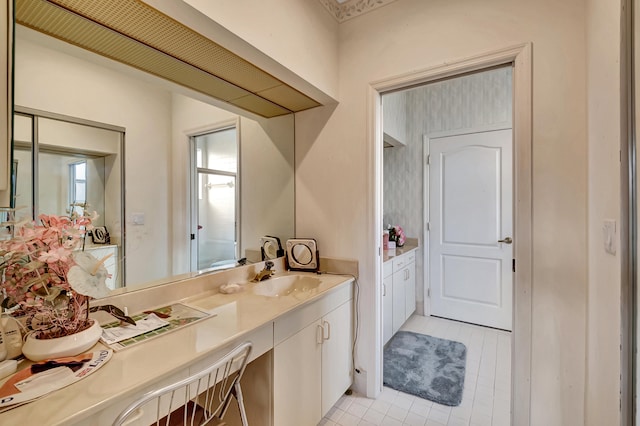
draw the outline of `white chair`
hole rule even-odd
[[[243,426],[248,426],[240,384],[240,380],[246,367],[251,350],[251,342],[245,342],[235,348],[214,364],[199,372],[177,382],[146,393],[126,408],[114,421],[113,426],[140,424],[133,419],[141,416],[145,413],[153,413],[154,425],[161,426],[175,426],[179,425],[202,426],[221,425],[233,396],[237,401]]]

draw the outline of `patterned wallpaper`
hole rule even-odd
[[[407,133],[406,147],[384,148],[383,185],[384,197],[383,214],[383,224],[401,225],[408,237],[418,238],[423,247],[423,135],[439,132],[458,130],[466,130],[490,125],[505,124],[510,126],[512,118],[512,67],[504,67],[422,86],[402,92],[402,96],[406,97]],[[423,256],[421,250],[416,257],[417,301],[423,301]],[[398,96],[401,94],[392,94],[387,96]]]

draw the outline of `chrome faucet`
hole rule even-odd
[[[264,269],[259,272],[258,273],[255,277],[253,281],[258,282],[269,278],[276,272],[270,268],[274,267],[274,263],[270,260],[265,262]]]

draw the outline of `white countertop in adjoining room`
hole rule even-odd
[[[112,359],[99,370],[87,378],[50,394],[39,400],[0,414],[0,422],[3,426],[16,425],[65,425],[87,420],[94,414],[140,392],[147,386],[236,342],[240,343],[245,336],[285,314],[335,291],[353,280],[351,276],[305,273],[322,280],[317,288],[296,295],[275,298],[253,294],[254,283],[247,284],[245,291],[233,294],[222,294],[217,291],[223,273],[212,280],[209,276],[209,289],[172,302],[180,302],[210,313],[212,317],[199,321],[145,342],[114,353]],[[190,288],[202,288],[201,284],[188,286],[190,280],[207,280],[207,275],[167,285],[185,289]],[[176,288],[166,287],[167,292],[174,294]],[[93,350],[104,348],[99,342]],[[280,271],[275,276],[291,274]],[[149,309],[161,306],[156,304],[145,308]],[[134,298],[136,294],[128,294],[128,298]],[[145,297],[143,291],[138,297]]]
[[[418,249],[419,247],[416,239],[415,241],[408,241],[401,247],[396,247],[395,249],[387,250],[383,250],[383,262],[389,261],[396,257],[410,252],[410,251]]]

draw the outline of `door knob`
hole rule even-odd
[[[511,237],[507,237],[504,239],[498,240],[499,244],[500,243],[512,244],[513,241]]]

